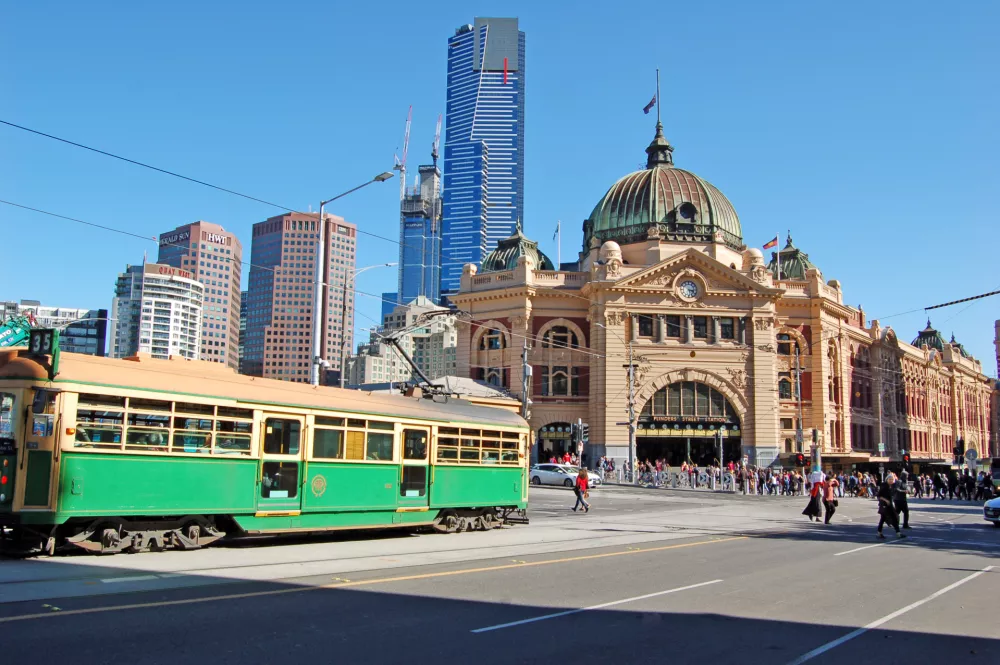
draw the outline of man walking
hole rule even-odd
[[[902,528],[907,530],[911,528],[908,522],[909,518],[909,513],[907,497],[907,482],[909,475],[907,471],[903,470],[900,475],[898,480],[893,484],[893,504],[897,514],[903,518]]]

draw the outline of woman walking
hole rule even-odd
[[[824,483],[823,498],[823,502],[825,510],[825,518],[824,523],[829,524],[836,510],[838,503],[836,496],[836,490],[841,484],[835,476],[828,476],[828,480]]]
[[[825,484],[823,476],[821,473],[810,474],[808,490],[810,495],[809,502],[801,514],[808,516],[812,520],[819,521],[822,511],[822,503],[821,505],[822,494]]]
[[[582,505],[585,512],[589,512],[589,503],[585,500],[588,494],[589,476],[586,468],[581,468],[576,480],[574,489],[577,499],[576,503],[573,508],[574,513]]]
[[[898,538],[906,538],[905,534],[901,533],[899,525],[898,515],[893,502],[893,485],[897,479],[891,471],[884,479],[877,492],[878,510],[880,517],[877,528],[877,537],[881,539],[886,538],[882,532],[884,524],[888,524],[893,527]]]

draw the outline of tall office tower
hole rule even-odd
[[[130,265],[118,276],[112,306],[113,329],[111,343],[111,356],[118,358],[130,357],[142,351],[162,360],[175,355],[193,360],[199,358],[203,301],[205,290],[202,284],[195,280],[192,272],[161,264],[144,263],[139,265]]]
[[[440,172],[436,164],[437,158],[434,154],[434,164],[419,166],[419,181],[405,196],[401,204],[401,220],[398,283],[395,302],[406,305],[421,296],[437,303],[440,297],[441,259],[441,221]]]
[[[35,318],[35,326],[45,328],[60,327],[60,347],[62,351],[100,356],[106,355],[106,342],[108,326],[108,309],[88,309],[57,307],[42,305],[39,301],[22,299],[19,303],[12,301],[0,303],[0,324],[9,319],[30,314]]]
[[[248,292],[244,290],[240,294],[240,310],[239,333],[238,343],[239,367],[239,372],[243,374],[243,366],[245,347],[246,326],[247,318],[247,304]]]
[[[459,290],[462,268],[467,263],[479,264],[500,240],[512,235],[523,218],[525,80],[525,34],[519,31],[517,18],[476,18],[474,25],[462,26],[448,42],[447,102],[444,165],[441,292],[444,297]]]
[[[159,248],[158,263],[191,272],[194,279],[204,284],[203,328],[201,332],[200,359],[223,363],[235,369],[239,367],[238,343],[242,261],[242,247],[237,237],[219,225],[203,221],[180,226],[159,236]]]
[[[245,374],[305,383],[309,381],[312,358],[312,327],[314,306],[317,239],[321,230],[317,214],[287,213],[253,225],[251,248],[251,264],[247,297],[247,316],[243,368]],[[323,383],[339,381],[342,342],[348,350],[353,342],[354,290],[348,289],[344,298],[345,278],[351,280],[355,265],[357,227],[334,215],[326,214],[324,220],[326,244],[325,267],[321,268],[326,288],[326,321],[323,327],[320,356],[331,365]]]

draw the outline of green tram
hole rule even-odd
[[[217,363],[146,358],[112,359],[73,354],[34,355],[23,349],[0,351],[0,536],[48,554],[70,544],[95,553],[200,547],[222,538],[244,535],[391,527],[428,528],[443,532],[492,528],[523,519],[527,503],[526,450],[531,430],[519,414],[453,398],[385,395],[243,376]]]

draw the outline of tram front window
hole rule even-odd
[[[263,469],[261,485],[261,497],[274,499],[281,498],[295,498],[297,493],[299,468],[297,462],[287,462],[265,461],[263,465]]]

